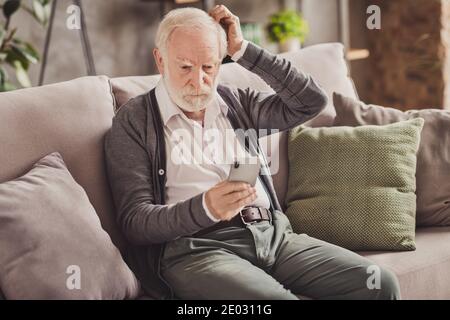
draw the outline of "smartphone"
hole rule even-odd
[[[228,179],[230,181],[236,181],[245,182],[251,185],[251,186],[255,186],[258,177],[261,169],[261,164],[258,157],[253,157],[251,158],[247,158],[235,161],[231,166]]]

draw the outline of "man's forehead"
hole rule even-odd
[[[169,55],[172,55],[172,59],[175,59],[180,62],[198,63],[213,62],[219,62],[219,43],[217,37],[209,33],[206,33],[202,30],[196,30],[188,29],[184,27],[181,27],[174,30],[170,37],[168,46],[169,50]]]
[[[211,55],[212,56],[207,56],[203,58],[191,59],[189,57],[181,56],[176,56],[175,59],[177,62],[182,63],[196,64],[197,63],[215,63],[219,62],[219,60],[217,56]]]

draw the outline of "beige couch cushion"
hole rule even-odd
[[[133,273],[123,260],[119,251],[112,243],[110,237],[101,227],[100,222],[84,190],[73,179],[59,153],[55,152],[39,160],[25,175],[11,181],[0,183],[0,286],[8,299],[132,299],[139,295],[139,284]]]
[[[70,81],[39,87],[20,90],[0,94],[0,183],[14,179],[28,171],[35,162],[51,152],[56,151],[60,152],[75,180],[84,188],[100,219],[103,227],[110,235],[114,243],[121,248],[123,244],[122,239],[115,222],[112,202],[104,168],[103,138],[107,130],[111,127],[113,113],[113,101],[107,77],[85,77]]]
[[[134,76],[114,78],[110,79],[112,89],[114,97],[114,104],[116,110],[130,99],[137,96],[142,94],[148,91],[156,86],[159,79],[160,79],[160,75],[153,75],[149,76]]]
[[[403,299],[450,299],[450,227],[431,227],[429,228],[418,228],[416,231],[416,250],[408,252],[358,252],[376,263],[388,268],[395,272],[399,280]]]
[[[344,49],[341,43],[325,43],[304,48],[298,51],[280,54],[290,61],[293,66],[309,74],[318,82],[328,95],[328,105],[320,115],[306,123],[307,126],[331,126],[336,115],[331,98],[334,91],[351,97],[358,98],[352,81],[348,75],[348,68],[344,56]],[[287,188],[288,167],[287,162],[287,140],[286,133],[280,133],[273,137],[262,139],[262,143],[267,146],[266,151],[269,161],[272,161],[271,169],[275,187],[280,202],[284,207],[284,200]],[[154,87],[159,79],[159,75],[148,76],[126,77],[111,79],[117,109],[131,98],[144,93]],[[249,87],[256,90],[270,92],[274,92],[261,78],[235,63],[230,63],[222,66],[220,76],[220,84],[241,88]],[[271,139],[270,143],[267,139]]]

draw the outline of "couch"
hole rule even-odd
[[[112,78],[105,76],[84,77],[65,82],[19,90],[0,94],[0,183],[13,179],[25,173],[37,160],[53,151],[59,151],[76,181],[84,188],[101,221],[103,229],[107,231],[113,242],[121,251],[125,252],[127,244],[115,222],[114,208],[105,171],[103,147],[103,139],[110,126],[115,111],[130,98],[148,91],[156,84],[159,75],[147,76]],[[416,235],[417,250],[407,252],[359,252],[376,263],[392,270],[399,278],[403,299],[450,299],[450,227],[417,228]],[[331,97],[334,91],[353,98],[358,97],[352,82],[348,75],[348,69],[344,57],[343,45],[336,43],[328,43],[308,47],[299,51],[284,54],[285,58],[291,61],[294,66],[312,75],[325,90],[330,97],[328,105],[319,116],[306,124],[310,126],[331,126],[335,115]],[[280,133],[266,149],[267,156],[271,159],[274,168],[273,177],[278,197],[282,204],[286,193],[288,169],[287,160],[287,133]],[[220,81],[225,84],[240,87],[251,87],[265,91],[271,90],[263,81],[237,64],[232,63],[222,66]]]

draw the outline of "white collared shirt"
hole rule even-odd
[[[170,98],[165,86],[164,80],[161,78],[155,89],[155,94],[163,120],[167,162],[166,173],[167,178],[166,187],[166,203],[170,205],[190,198],[206,191],[218,183],[227,179],[233,159],[237,156],[249,156],[237,140],[232,127],[227,117],[228,107],[217,92],[205,111],[204,126],[200,123],[187,117],[182,111]],[[267,194],[258,177],[256,185],[257,198],[251,205],[268,208],[270,207],[270,202]],[[219,221],[212,216],[207,207],[203,196],[203,206],[208,216],[214,221]],[[234,143],[221,143],[225,137],[233,136]],[[182,149],[186,152],[180,154]]]

